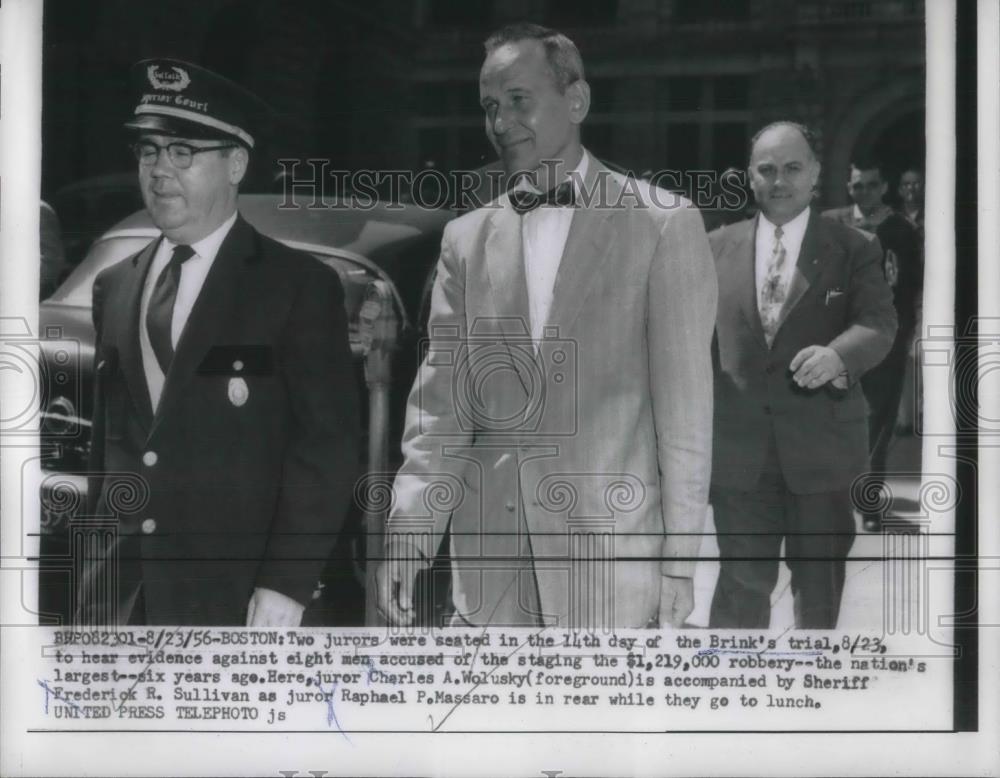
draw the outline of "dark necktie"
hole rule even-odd
[[[172,318],[181,274],[181,265],[195,254],[193,249],[186,245],[177,245],[173,250],[171,258],[157,279],[148,306],[146,320],[147,333],[161,370],[166,375],[174,354],[171,333]]]
[[[509,196],[513,208],[519,214],[527,213],[543,205],[564,206],[575,206],[575,195],[572,182],[566,181],[558,186],[542,194],[525,190],[510,191]]]

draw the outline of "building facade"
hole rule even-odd
[[[131,166],[117,128],[129,107],[125,74],[131,62],[150,55],[176,56],[205,64],[247,84],[272,104],[277,117],[268,157],[328,158],[335,169],[471,169],[492,161],[478,100],[478,77],[484,35],[504,23],[526,19],[560,28],[575,40],[583,54],[594,99],[583,139],[597,156],[638,173],[668,169],[688,173],[746,167],[748,139],[764,123],[783,117],[806,122],[818,130],[824,171],[820,196],[826,206],[845,203],[847,170],[852,155],[874,155],[885,160],[890,173],[924,161],[924,0],[438,0],[302,0],[293,4],[272,0],[177,0],[167,10],[126,0],[94,0],[83,4],[46,3],[44,188]]]

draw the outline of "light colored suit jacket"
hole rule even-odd
[[[614,173],[595,161],[590,166],[561,261],[545,336],[537,345],[531,342],[519,217],[504,197],[447,225],[432,300],[429,350],[410,395],[403,445],[405,461],[395,481],[395,505],[388,524],[390,549],[416,545],[427,559],[434,555],[450,519],[455,605],[462,617],[474,624],[525,623],[522,614],[540,606],[539,621],[562,626],[643,626],[657,613],[662,573],[691,576],[705,516],[710,473],[712,404],[710,347],[718,286],[700,214],[684,199]],[[522,582],[534,575],[540,603],[533,605]]]

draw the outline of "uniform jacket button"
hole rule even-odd
[[[505,506],[507,511],[513,512],[515,510],[515,506],[513,502],[508,501]]]
[[[155,532],[157,525],[155,519],[149,518],[143,520],[141,525],[141,529],[144,534],[151,534]]]
[[[149,467],[155,466],[158,461],[158,454],[154,451],[148,451],[143,454],[142,458],[143,464]]]

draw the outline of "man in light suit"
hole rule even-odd
[[[759,217],[719,229],[709,235],[720,281],[715,349],[715,408],[712,501],[722,565],[710,612],[711,628],[766,628],[770,619],[770,595],[777,581],[781,541],[791,573],[797,628],[835,628],[845,577],[845,559],[856,535],[850,491],[853,480],[867,469],[866,403],[858,379],[882,360],[892,344],[897,324],[890,290],[882,274],[880,246],[855,230],[821,218],[810,205],[820,169],[808,131],[799,125],[780,121],[761,130],[754,139],[749,168],[750,182],[760,209]]]
[[[405,461],[395,481],[395,505],[388,524],[388,558],[377,571],[379,607],[392,623],[413,623],[412,590],[415,571],[428,565],[450,525],[455,625],[554,625],[577,628],[681,624],[693,608],[692,574],[707,505],[711,437],[710,348],[717,285],[701,217],[687,201],[610,171],[580,145],[580,130],[591,101],[578,49],[565,35],[534,25],[514,25],[487,40],[479,87],[488,135],[514,185],[500,200],[455,220],[446,228],[432,301],[429,350],[410,397],[403,446]]]
[[[134,67],[138,106],[126,127],[134,133],[139,180],[147,211],[163,235],[137,254],[101,272],[94,285],[93,306],[97,358],[90,483],[91,515],[118,517],[111,543],[87,563],[77,617],[85,623],[298,626],[349,504],[358,460],[358,409],[341,284],[336,274],[311,256],[290,249],[258,233],[237,212],[237,197],[264,108],[258,99],[234,83],[195,65],[172,60],[147,60]],[[131,485],[136,490],[134,502],[122,498]]]

